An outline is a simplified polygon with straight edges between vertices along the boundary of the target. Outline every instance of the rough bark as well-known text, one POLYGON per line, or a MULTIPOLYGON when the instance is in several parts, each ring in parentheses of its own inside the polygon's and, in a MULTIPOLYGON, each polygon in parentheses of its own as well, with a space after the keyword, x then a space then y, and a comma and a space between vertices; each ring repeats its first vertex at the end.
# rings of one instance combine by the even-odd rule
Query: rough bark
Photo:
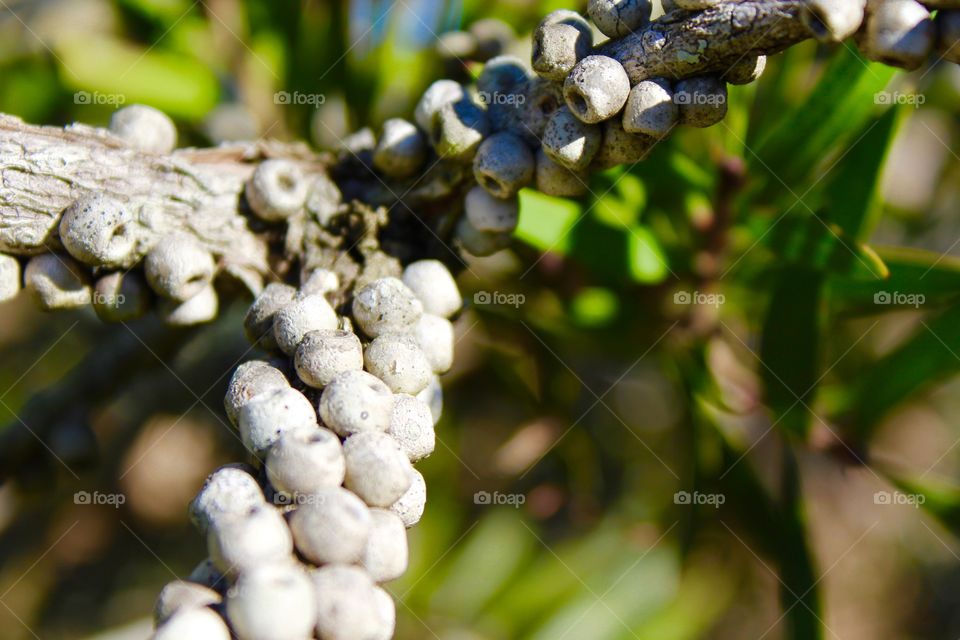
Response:
POLYGON ((623 64, 633 85, 647 78, 661 77, 676 79, 726 71, 734 64, 751 56, 775 54, 812 36, 799 19, 806 4, 804 0, 732 0, 700 12, 674 11, 653 22, 646 28, 623 38, 599 45, 598 52, 613 57, 623 64))

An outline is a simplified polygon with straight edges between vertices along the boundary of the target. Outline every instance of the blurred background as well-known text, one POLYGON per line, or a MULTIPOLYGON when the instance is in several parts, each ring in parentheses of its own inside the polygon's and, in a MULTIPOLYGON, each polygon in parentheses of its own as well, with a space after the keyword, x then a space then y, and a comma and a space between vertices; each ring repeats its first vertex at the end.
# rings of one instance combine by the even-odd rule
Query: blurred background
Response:
MULTIPOLYGON (((589 195, 575 202, 524 192, 517 243, 495 257, 468 260, 459 279, 469 306, 458 321, 457 365, 445 378, 445 407, 436 454, 421 464, 430 494, 425 518, 410 532, 411 569, 388 589, 398 600, 398 638, 487 639, 900 638, 960 638, 960 388, 960 258, 959 68, 942 62, 906 75, 862 60, 850 44, 828 48, 809 42, 771 59, 758 84, 731 88, 728 119, 709 130, 680 130, 641 164, 594 175, 589 195)), ((242 299, 210 327, 174 333, 151 320, 116 328, 101 325, 91 312, 42 315, 23 297, 0 309, 0 606, 0 639, 144 638, 149 634, 152 603, 163 584, 190 571, 206 554, 203 539, 187 524, 186 506, 210 470, 245 453, 223 417, 221 398, 232 366, 249 355, 241 330, 242 299), (110 504, 86 504, 80 492, 117 496, 110 504)), ((547 11, 586 3, 530 0, 3 0, 0 4, 0 111, 43 124, 106 124, 117 105, 138 102, 161 108, 177 121, 184 146, 263 137, 307 140, 318 149, 335 149, 349 132, 410 113, 421 91, 439 76, 468 80, 481 67, 464 63, 478 42, 529 59, 529 32, 547 11)))

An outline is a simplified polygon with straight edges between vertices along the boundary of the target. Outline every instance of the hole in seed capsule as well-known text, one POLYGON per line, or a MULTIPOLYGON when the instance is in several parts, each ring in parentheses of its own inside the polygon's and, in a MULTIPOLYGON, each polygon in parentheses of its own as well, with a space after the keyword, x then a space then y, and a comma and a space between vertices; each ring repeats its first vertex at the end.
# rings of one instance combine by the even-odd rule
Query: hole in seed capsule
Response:
POLYGON ((578 92, 574 92, 572 96, 572 105, 577 113, 581 115, 586 114, 588 110, 588 105, 586 100, 582 94, 578 92))
POLYGON ((809 30, 818 38, 826 36, 830 34, 830 30, 827 26, 825 21, 820 13, 819 9, 813 8, 808 8, 806 24, 809 30))
POLYGON ((558 105, 556 99, 551 96, 544 96, 538 100, 537 107, 543 115, 550 115, 556 110, 558 105))
POLYGON ((293 190, 296 184, 295 178, 291 175, 287 173, 282 173, 278 175, 277 180, 278 185, 281 189, 285 191, 289 191, 293 190))
POLYGON ((367 411, 363 411, 360 416, 362 420, 367 420, 369 416, 369 414, 367 411))
POLYGON ((482 186, 492 193, 499 193, 502 189, 500 184, 497 180, 490 176, 484 175, 481 179, 482 186))

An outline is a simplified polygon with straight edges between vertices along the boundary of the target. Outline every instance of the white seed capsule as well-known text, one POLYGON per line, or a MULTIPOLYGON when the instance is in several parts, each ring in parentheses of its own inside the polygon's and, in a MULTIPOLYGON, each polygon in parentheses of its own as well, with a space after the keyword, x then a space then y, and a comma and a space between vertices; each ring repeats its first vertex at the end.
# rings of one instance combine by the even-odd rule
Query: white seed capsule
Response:
POLYGON ((293 542, 290 531, 282 514, 274 507, 266 503, 254 507, 242 514, 225 516, 217 519, 207 534, 209 555, 217 568, 229 577, 234 577, 262 565, 287 562, 291 560, 293 551, 293 542))
POLYGON ((727 84, 716 76, 699 76, 678 81, 675 86, 674 99, 679 109, 679 123, 702 128, 711 126, 721 121, 727 113, 727 84))
POLYGON ((569 109, 577 118, 586 123, 597 123, 615 116, 624 106, 630 91, 630 80, 621 64, 612 58, 601 55, 590 55, 579 61, 567 76, 564 83, 564 98, 569 109))
POLYGON ((372 519, 368 508, 356 495, 340 487, 322 489, 307 497, 290 516, 290 527, 297 550, 307 559, 316 564, 355 564, 362 558, 372 523, 372 519))
POLYGON ((657 139, 651 136, 629 133, 623 130, 621 118, 613 118, 603 123, 603 140, 600 148, 593 160, 592 167, 598 169, 606 169, 623 164, 633 164, 645 160, 656 145, 657 139))
POLYGON ((294 301, 298 291, 292 286, 281 283, 270 283, 258 294, 249 308, 243 320, 244 331, 247 339, 254 346, 259 345, 266 349, 275 349, 276 345, 273 334, 273 322, 275 314, 281 309, 294 301))
POLYGON ((461 162, 471 162, 480 144, 490 134, 490 123, 485 110, 469 99, 462 99, 455 102, 448 102, 441 106, 434 116, 429 131, 431 141, 438 155, 450 160, 461 162))
POLYGON ((531 149, 538 148, 548 121, 558 108, 564 104, 561 84, 534 75, 525 83, 512 89, 506 94, 506 98, 492 101, 488 107, 488 115, 491 121, 492 131, 507 131, 523 139, 531 149))
POLYGON ((341 486, 345 473, 345 464, 341 444, 337 436, 327 429, 308 428, 287 432, 272 446, 268 454, 265 465, 268 479, 275 489, 289 496, 299 496, 313 493, 323 488, 341 486))
POLYGON ((424 93, 415 108, 414 119, 418 126, 424 131, 430 132, 433 125, 434 117, 445 104, 457 102, 467 98, 467 92, 463 86, 453 80, 438 80, 430 85, 424 93))
POLYGON ((436 315, 447 318, 459 311, 463 304, 461 295, 455 280, 447 267, 440 260, 427 259, 412 262, 403 270, 402 281, 415 295, 421 302, 425 313, 436 315))
POLYGON ((100 319, 107 322, 123 322, 138 318, 145 314, 149 308, 151 299, 151 293, 145 281, 140 273, 134 271, 110 273, 99 278, 95 284, 92 299, 94 309, 100 319))
POLYGON ((600 146, 602 138, 600 126, 585 123, 572 114, 568 108, 564 107, 558 110, 551 118, 547 125, 543 139, 543 150, 556 162, 572 170, 581 170, 587 168, 600 146))
POLYGON ((627 35, 645 26, 649 21, 652 10, 652 3, 648 0, 590 0, 588 7, 588 14, 599 30, 605 35, 611 38, 619 38, 627 35))
POLYGON ((515 56, 507 55, 499 55, 489 60, 484 66, 476 81, 477 90, 483 104, 488 106, 506 100, 512 95, 518 95, 513 92, 522 87, 529 79, 529 73, 521 60, 515 56))
POLYGON ((591 27, 580 15, 573 11, 559 10, 547 15, 533 33, 532 67, 542 77, 556 81, 562 81, 578 61, 587 56, 593 44, 591 27))
POLYGON ((197 564, 187 578, 187 581, 207 587, 212 589, 219 594, 227 587, 227 581, 220 571, 216 569, 212 560, 208 557, 197 564))
POLYGON ((312 636, 317 614, 317 600, 312 581, 303 569, 293 563, 276 566, 261 566, 241 575, 227 593, 226 609, 233 631, 239 640, 301 640, 312 636))
POLYGON ((412 291, 397 278, 387 277, 376 280, 365 286, 355 294, 352 304, 352 317, 367 336, 374 338, 385 333, 403 331, 414 325, 423 313, 423 307, 412 291))
POLYGON ((413 124, 401 118, 392 118, 384 121, 382 132, 374 153, 373 162, 375 167, 388 176, 396 178, 405 178, 415 173, 423 164, 426 158, 427 147, 425 138, 419 129, 413 124))
POLYGON ((132 266, 139 257, 136 252, 137 238, 135 216, 129 204, 100 192, 93 192, 81 196, 64 211, 58 226, 58 233, 61 241, 68 252, 79 261, 92 266, 119 267, 132 266))
POLYGON ((435 450, 435 435, 433 425, 433 418, 429 406, 415 397, 405 394, 396 394, 393 412, 387 434, 394 438, 411 462, 415 462, 428 456, 435 450))
POLYGON ((673 99, 673 94, 669 85, 665 80, 656 79, 640 81, 631 91, 626 104, 623 116, 622 125, 627 132, 645 134, 661 139, 667 135, 677 124, 679 116, 679 110, 673 99))
POLYGON ((741 59, 737 62, 724 73, 722 77, 727 83, 735 85, 742 85, 752 83, 761 77, 766 65, 766 56, 758 56, 754 57, 748 56, 741 59))
POLYGON ((935 20, 938 31, 937 52, 946 61, 960 64, 960 10, 939 10, 935 20))
POLYGON ((304 383, 315 388, 322 388, 330 383, 335 376, 345 371, 363 369, 363 352, 360 340, 354 333, 338 329, 308 332, 297 347, 294 360, 297 374, 304 383))
POLYGON ((864 18, 866 0, 807 0, 800 17, 802 22, 816 39, 825 42, 840 42, 853 35, 859 29, 864 18))
POLYGON ((261 219, 270 222, 282 221, 302 210, 305 204, 311 184, 305 177, 299 167, 291 161, 280 159, 270 159, 260 163, 254 171, 245 188, 245 194, 249 205, 254 214, 261 219))
POLYGON ((213 279, 215 268, 214 260, 211 254, 187 234, 165 236, 149 251, 144 264, 147 281, 158 295, 177 301, 185 301, 195 296, 207 287, 213 279))
POLYGON ((443 404, 443 397, 442 386, 440 382, 439 377, 435 375, 425 389, 415 396, 418 399, 429 407, 431 412, 433 425, 436 426, 439 421, 442 414, 443 404))
POLYGON ((412 332, 418 345, 428 360, 434 373, 446 373, 452 366, 453 362, 455 341, 453 325, 447 319, 425 313, 412 332))
POLYGON ((465 216, 459 220, 456 229, 456 236, 460 241, 464 250, 475 256, 482 257, 491 255, 509 246, 513 239, 511 233, 500 233, 477 230, 465 216))
POLYGON ((433 372, 430 362, 413 337, 406 334, 384 334, 374 339, 367 347, 364 354, 364 363, 366 370, 382 380, 394 393, 403 393, 416 394, 426 387, 429 382, 433 372))
POLYGON ((368 573, 374 582, 382 583, 397 579, 406 571, 408 564, 408 547, 405 527, 399 516, 388 510, 375 508, 370 510, 372 524, 366 547, 360 564, 368 573))
POLYGON ((313 270, 301 285, 300 288, 301 295, 322 295, 326 296, 338 291, 340 287, 340 282, 339 277, 336 272, 322 268, 318 268, 313 270))
POLYGON ((0 254, 0 302, 5 302, 15 297, 21 288, 21 268, 19 262, 16 258, 4 254, 0 254))
POLYGON ((177 130, 172 120, 164 113, 154 108, 144 105, 135 104, 118 110, 112 115, 109 125, 110 132, 122 139, 131 146, 141 151, 158 154, 165 154, 173 151, 177 143, 177 130))
MULTIPOLYGON (((589 175, 586 170, 573 171, 554 161, 543 149, 538 149, 536 156, 536 186, 537 190, 547 195, 562 197, 577 197, 586 193, 588 189, 589 175)), ((472 251, 475 255, 479 255, 472 251)))
POLYGON ((301 428, 314 429, 318 427, 316 415, 311 403, 302 393, 290 387, 269 390, 258 395, 242 406, 238 415, 239 430, 245 447, 256 457, 261 458, 266 455, 271 446, 285 433, 301 428))
POLYGON ((394 401, 392 392, 385 383, 373 375, 364 371, 346 371, 334 377, 324 389, 319 402, 319 414, 324 424, 343 437, 356 433, 367 431, 384 431, 388 428, 394 401))
POLYGON ((393 633, 393 626, 386 618, 382 598, 378 597, 374 583, 364 571, 357 567, 333 565, 322 567, 311 572, 318 603, 318 611, 316 633, 323 640, 389 640, 393 633))
POLYGON ((40 308, 47 311, 82 307, 91 303, 92 294, 88 275, 80 264, 68 256, 50 253, 34 256, 28 261, 24 271, 25 286, 40 308))
POLYGON ((935 45, 936 31, 930 16, 930 12, 922 5, 914 0, 868 0, 867 8, 866 27, 862 35, 862 43, 861 48, 867 58, 893 66, 909 69, 919 68, 926 60, 935 45))
POLYGON ((179 327, 191 326, 212 321, 216 318, 219 308, 219 300, 213 285, 209 285, 191 297, 183 302, 167 299, 160 300, 159 311, 163 320, 168 326, 179 327))
POLYGON ((246 513, 254 507, 265 504, 265 499, 262 491, 256 480, 247 469, 246 465, 232 464, 220 467, 207 477, 202 488, 190 504, 189 513, 191 521, 202 532, 206 532, 214 523, 227 516, 236 516, 246 513))
POLYGON ((230 632, 223 620, 216 612, 208 608, 191 608, 182 610, 169 618, 165 623, 158 627, 151 637, 152 640, 230 640, 230 632))
POLYGON ((419 522, 424 512, 427 496, 426 484, 423 475, 414 468, 411 475, 411 484, 408 490, 395 502, 388 509, 398 515, 406 528, 411 528, 419 522))
POLYGON ((531 182, 534 173, 535 165, 533 152, 522 139, 508 132, 500 132, 489 137, 479 146, 473 164, 473 172, 478 183, 492 195, 498 198, 505 199, 515 196, 519 190, 531 182))
POLYGON ((219 604, 222 599, 220 594, 209 587, 204 585, 182 580, 175 580, 165 585, 158 596, 154 609, 154 621, 157 626, 161 625, 178 611, 182 609, 202 608, 219 604))
POLYGON ((375 586, 374 589, 377 618, 379 622, 378 634, 375 636, 376 640, 389 640, 393 638, 396 619, 396 608, 393 600, 389 593, 379 586, 375 586))
POLYGON ((368 431, 349 436, 343 445, 346 464, 345 486, 355 493, 369 505, 376 507, 388 507, 395 502, 408 490, 412 480, 411 473, 412 467, 406 455, 395 440, 385 433, 368 431))
POLYGON ((273 326, 275 340, 279 348, 287 355, 293 355, 297 347, 305 335, 311 331, 320 330, 333 330, 337 328, 338 324, 336 313, 323 295, 307 295, 297 299, 292 303, 284 307, 274 315, 273 326))
POLYGON ((231 423, 237 426, 239 413, 242 407, 254 397, 269 390, 289 387, 289 383, 283 372, 269 363, 261 360, 252 360, 240 364, 234 372, 228 384, 224 402, 225 411, 231 423))
POLYGON ((499 233, 512 233, 516 228, 519 218, 519 200, 514 196, 504 199, 495 197, 479 186, 475 186, 466 195, 464 205, 466 217, 474 228, 480 231, 499 233))

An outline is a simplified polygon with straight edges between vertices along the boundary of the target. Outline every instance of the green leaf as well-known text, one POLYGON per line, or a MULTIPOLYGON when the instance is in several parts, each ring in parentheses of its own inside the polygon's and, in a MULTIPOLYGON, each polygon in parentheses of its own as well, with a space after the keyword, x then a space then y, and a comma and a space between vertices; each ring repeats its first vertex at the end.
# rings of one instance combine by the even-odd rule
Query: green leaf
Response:
POLYGON ((828 220, 839 226, 847 236, 857 241, 866 241, 873 228, 880 210, 878 190, 881 172, 892 140, 904 113, 902 109, 894 108, 887 111, 880 119, 869 124, 858 136, 842 158, 832 170, 822 197, 822 206, 828 220))
POLYGON ((818 374, 818 359, 820 336, 820 300, 823 277, 821 273, 802 267, 785 267, 778 275, 763 328, 760 357, 763 364, 761 372, 766 391, 766 404, 774 413, 777 426, 786 432, 803 438, 808 433, 811 413, 808 408, 812 400, 818 374))
POLYGON ((520 193, 520 218, 514 237, 541 251, 550 251, 564 255, 568 253, 572 241, 571 232, 582 213, 580 205, 574 201, 548 196, 530 189, 523 189, 520 193))
POLYGON ((764 234, 764 242, 783 262, 815 270, 847 275, 853 278, 873 280, 885 278, 888 274, 888 270, 878 255, 866 245, 852 241, 839 225, 829 222, 822 216, 795 213, 773 221, 764 234))
POLYGON ((866 440, 890 411, 914 395, 927 389, 934 384, 960 371, 960 306, 954 306, 932 319, 925 320, 905 342, 861 373, 855 383, 849 407, 841 421, 852 426, 862 441, 866 440))
POLYGON ((809 177, 815 168, 831 159, 833 150, 840 148, 847 143, 852 135, 861 130, 876 108, 875 95, 887 85, 895 72, 891 67, 866 61, 853 47, 843 47, 836 54, 825 70, 821 79, 808 97, 793 110, 780 116, 779 123, 756 147, 756 152, 749 157, 751 175, 774 174, 767 183, 768 193, 782 192, 785 185, 801 198, 805 190, 802 185, 810 183, 809 177))
POLYGON ((839 276, 831 278, 828 283, 828 296, 832 312, 842 314, 872 314, 896 308, 935 308, 958 303, 960 296, 960 259, 924 250, 905 247, 879 247, 876 252, 889 270, 888 276, 881 280, 868 280, 839 276))
POLYGON ((648 228, 637 225, 627 230, 628 235, 627 254, 629 273, 632 280, 644 284, 656 284, 664 281, 669 273, 666 256, 657 239, 648 228))

